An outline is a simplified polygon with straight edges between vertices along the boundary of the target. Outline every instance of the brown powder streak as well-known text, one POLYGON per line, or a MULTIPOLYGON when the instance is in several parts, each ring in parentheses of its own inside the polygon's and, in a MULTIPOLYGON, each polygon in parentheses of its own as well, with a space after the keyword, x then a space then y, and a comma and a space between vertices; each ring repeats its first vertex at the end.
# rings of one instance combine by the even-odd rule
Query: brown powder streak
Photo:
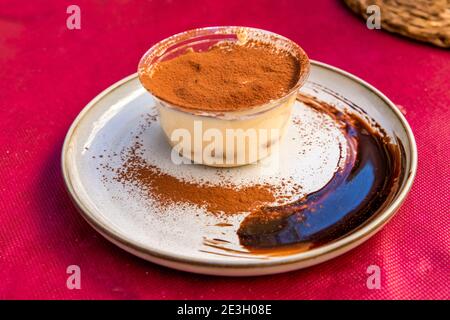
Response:
POLYGON ((162 172, 157 167, 148 164, 138 155, 131 151, 129 157, 122 166, 118 169, 115 179, 125 185, 130 184, 138 187, 148 193, 149 197, 157 200, 162 207, 177 203, 187 203, 201 207, 205 207, 208 212, 216 214, 233 214, 251 211, 259 206, 271 203, 275 200, 274 191, 270 186, 262 185, 257 185, 247 186, 239 188, 233 185, 221 186, 188 182, 162 172))

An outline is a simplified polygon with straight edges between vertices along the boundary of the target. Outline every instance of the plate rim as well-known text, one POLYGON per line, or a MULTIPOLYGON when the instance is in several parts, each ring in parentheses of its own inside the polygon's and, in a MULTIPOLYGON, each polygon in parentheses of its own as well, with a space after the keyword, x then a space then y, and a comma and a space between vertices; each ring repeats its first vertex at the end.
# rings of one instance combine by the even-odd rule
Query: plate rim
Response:
MULTIPOLYGON (((410 170, 404 174, 407 175, 404 187, 400 191, 396 199, 376 217, 366 225, 336 241, 307 251, 285 256, 272 260, 255 261, 251 262, 238 260, 231 262, 226 262, 195 257, 187 258, 145 246, 123 236, 96 218, 96 214, 90 211, 79 197, 71 181, 67 156, 70 144, 78 127, 88 112, 104 97, 122 86, 138 77, 138 73, 132 74, 118 81, 101 92, 84 107, 73 121, 64 139, 61 155, 61 167, 65 187, 73 203, 82 216, 92 227, 109 241, 129 252, 144 259, 178 269, 184 270, 195 268, 190 272, 217 274, 217 272, 208 272, 195 270, 196 266, 200 269, 208 268, 219 269, 230 269, 235 271, 259 268, 265 269, 303 263, 308 266, 317 264, 311 261, 317 259, 321 263, 348 251, 367 240, 381 229, 396 213, 411 189, 417 170, 418 155, 416 142, 411 127, 404 116, 392 101, 377 89, 365 81, 354 75, 341 69, 319 61, 311 60, 311 66, 320 67, 344 76, 361 85, 380 98, 396 115, 406 133, 409 146, 404 150, 409 150, 411 159, 410 170)), ((264 273, 259 272, 254 274, 276 273, 271 271, 264 273)), ((299 265, 296 269, 303 268, 299 265)))

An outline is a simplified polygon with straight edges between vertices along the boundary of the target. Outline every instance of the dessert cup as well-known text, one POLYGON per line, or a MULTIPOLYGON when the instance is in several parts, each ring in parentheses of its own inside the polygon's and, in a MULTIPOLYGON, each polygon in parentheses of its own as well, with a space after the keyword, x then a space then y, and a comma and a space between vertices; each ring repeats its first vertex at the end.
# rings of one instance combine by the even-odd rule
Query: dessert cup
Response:
POLYGON ((218 167, 234 167, 256 162, 271 154, 279 146, 288 125, 293 104, 296 98, 298 90, 305 82, 309 74, 310 66, 308 57, 301 47, 292 41, 274 33, 258 29, 245 27, 210 27, 208 28, 196 29, 177 34, 159 42, 148 50, 141 59, 138 68, 139 77, 142 84, 142 75, 151 73, 153 68, 160 62, 172 59, 186 52, 186 50, 203 51, 222 41, 244 43, 249 40, 253 40, 264 43, 268 43, 276 48, 289 52, 298 60, 300 68, 297 81, 285 95, 261 105, 250 106, 244 110, 234 111, 217 111, 190 109, 173 104, 154 94, 150 88, 145 87, 155 98, 160 118, 160 124, 172 148, 172 160, 176 162, 191 162, 218 167))

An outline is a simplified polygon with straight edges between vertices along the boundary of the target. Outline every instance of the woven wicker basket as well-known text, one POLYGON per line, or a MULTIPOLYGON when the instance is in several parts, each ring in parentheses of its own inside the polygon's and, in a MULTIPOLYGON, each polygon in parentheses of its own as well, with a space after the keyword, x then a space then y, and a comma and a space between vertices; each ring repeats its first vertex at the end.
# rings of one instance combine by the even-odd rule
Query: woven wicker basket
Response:
POLYGON ((400 34, 418 40, 431 43, 437 46, 446 48, 450 48, 450 0, 344 0, 347 5, 356 13, 367 19, 368 15, 365 9, 371 5, 376 5, 380 7, 381 17, 381 27, 386 30, 400 34))

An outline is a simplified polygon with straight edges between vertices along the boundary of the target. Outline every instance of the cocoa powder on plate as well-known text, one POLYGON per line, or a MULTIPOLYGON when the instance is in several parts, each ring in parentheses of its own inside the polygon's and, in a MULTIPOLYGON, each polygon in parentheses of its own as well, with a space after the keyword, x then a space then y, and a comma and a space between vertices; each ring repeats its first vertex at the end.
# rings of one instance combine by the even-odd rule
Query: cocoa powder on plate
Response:
POLYGON ((238 187, 233 185, 213 185, 206 183, 197 183, 183 180, 165 173, 155 166, 149 164, 139 155, 135 152, 131 152, 122 166, 117 169, 115 179, 125 185, 129 184, 137 186, 145 192, 152 198, 158 201, 161 206, 167 206, 173 204, 186 203, 205 208, 208 212, 216 214, 234 214, 244 212, 248 212, 262 205, 275 201, 274 191, 272 186, 258 184, 249 186, 238 187))

